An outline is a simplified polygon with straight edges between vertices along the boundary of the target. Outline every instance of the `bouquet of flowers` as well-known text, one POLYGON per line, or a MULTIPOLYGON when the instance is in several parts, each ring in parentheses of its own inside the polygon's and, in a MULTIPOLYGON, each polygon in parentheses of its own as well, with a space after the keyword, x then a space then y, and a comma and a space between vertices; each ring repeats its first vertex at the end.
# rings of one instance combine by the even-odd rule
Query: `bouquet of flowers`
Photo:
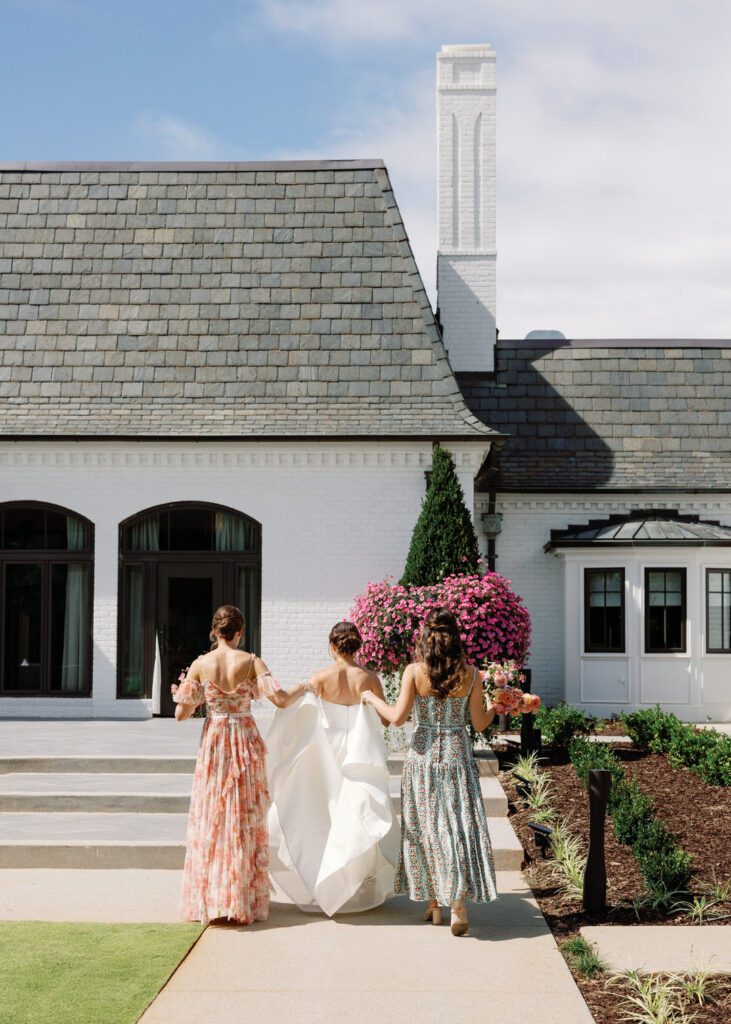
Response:
POLYGON ((491 662, 483 673, 483 681, 490 701, 498 715, 506 714, 514 717, 522 713, 536 713, 542 704, 538 695, 523 692, 520 685, 526 678, 519 665, 513 660, 503 663, 491 662))

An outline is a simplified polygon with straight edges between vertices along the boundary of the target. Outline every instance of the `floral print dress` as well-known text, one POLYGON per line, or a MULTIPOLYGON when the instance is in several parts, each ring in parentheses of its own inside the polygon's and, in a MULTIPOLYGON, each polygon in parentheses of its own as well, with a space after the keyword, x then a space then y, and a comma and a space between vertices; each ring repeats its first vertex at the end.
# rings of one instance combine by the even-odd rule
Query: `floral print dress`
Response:
POLYGON ((223 690, 213 683, 188 679, 181 683, 173 699, 178 703, 206 706, 206 716, 200 741, 189 814, 183 882, 180 905, 180 918, 207 924, 211 919, 226 918, 244 924, 267 920, 269 907, 267 811, 269 806, 266 764, 266 750, 251 713, 251 700, 263 698, 280 687, 269 674, 256 679, 247 678, 232 691, 223 690))
POLYGON ((407 893, 412 900, 437 900, 442 906, 464 899, 479 902, 489 902, 497 898, 494 863, 486 816, 480 790, 479 777, 466 727, 470 693, 461 698, 416 695, 414 707, 414 731, 404 763, 401 791, 402 813, 401 852, 394 888, 397 893, 407 893))

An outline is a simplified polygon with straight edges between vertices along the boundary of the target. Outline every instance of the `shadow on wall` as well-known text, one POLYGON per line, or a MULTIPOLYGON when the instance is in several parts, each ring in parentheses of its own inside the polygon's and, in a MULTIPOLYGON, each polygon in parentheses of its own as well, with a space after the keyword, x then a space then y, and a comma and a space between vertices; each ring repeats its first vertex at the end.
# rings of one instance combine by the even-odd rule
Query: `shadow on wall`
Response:
MULTIPOLYGON (((594 421, 601 417, 601 408, 611 406, 613 389, 620 386, 607 384, 602 377, 612 371, 599 369, 601 361, 577 360, 566 343, 525 341, 500 341, 496 349, 497 366, 495 374, 458 373, 457 378, 469 407, 476 416, 491 427, 510 436, 499 458, 497 489, 534 491, 589 490, 605 486, 612 478, 615 460, 614 451, 581 414, 589 413, 594 421)), ((489 489, 485 475, 478 482, 478 490, 489 489)))
MULTIPOLYGON (((486 273, 494 277, 495 269, 494 264, 487 264, 484 256, 461 256, 439 256, 437 276, 438 294, 442 307, 437 310, 437 318, 442 329, 444 343, 452 366, 459 371, 461 365, 470 365, 474 358, 485 351, 484 338, 494 336, 496 326, 495 319, 486 302, 485 291, 494 291, 494 285, 484 278, 486 273), (450 337, 453 333, 460 336, 459 352, 450 350, 450 337), (444 324, 440 323, 443 315, 444 324)), ((492 353, 485 361, 485 368, 492 365, 492 353)))

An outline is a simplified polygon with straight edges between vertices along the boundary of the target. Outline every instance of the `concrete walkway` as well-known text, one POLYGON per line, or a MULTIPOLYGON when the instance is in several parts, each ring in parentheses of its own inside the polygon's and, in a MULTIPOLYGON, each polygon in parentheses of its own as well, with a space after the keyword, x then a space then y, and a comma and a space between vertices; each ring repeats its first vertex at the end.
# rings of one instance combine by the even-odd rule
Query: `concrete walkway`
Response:
POLYGON ((108 870, 16 868, 0 870, 0 921, 104 922, 109 923, 176 923, 182 873, 172 870, 120 869, 112 873, 108 870))
POLYGON ((248 928, 210 927, 141 1020, 141 1024, 200 1024, 207 1021, 217 1024, 291 1024, 408 1024, 409 1020, 424 1024, 478 1020, 484 1024, 522 1024, 533 1019, 544 1024, 592 1024, 593 1020, 529 890, 519 872, 499 874, 500 901, 489 906, 472 907, 470 935, 457 940, 445 924, 438 928, 419 920, 424 907, 401 897, 372 912, 329 919, 274 905, 269 922, 248 928))

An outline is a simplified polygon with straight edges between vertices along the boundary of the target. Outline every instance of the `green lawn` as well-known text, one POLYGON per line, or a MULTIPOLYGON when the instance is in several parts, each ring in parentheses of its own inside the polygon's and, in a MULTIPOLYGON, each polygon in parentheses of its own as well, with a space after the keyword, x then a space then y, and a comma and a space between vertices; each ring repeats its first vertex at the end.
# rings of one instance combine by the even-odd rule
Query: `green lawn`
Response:
POLYGON ((72 924, 35 922, 0 922, 0 1024, 134 1024, 201 933, 199 925, 72 924))

